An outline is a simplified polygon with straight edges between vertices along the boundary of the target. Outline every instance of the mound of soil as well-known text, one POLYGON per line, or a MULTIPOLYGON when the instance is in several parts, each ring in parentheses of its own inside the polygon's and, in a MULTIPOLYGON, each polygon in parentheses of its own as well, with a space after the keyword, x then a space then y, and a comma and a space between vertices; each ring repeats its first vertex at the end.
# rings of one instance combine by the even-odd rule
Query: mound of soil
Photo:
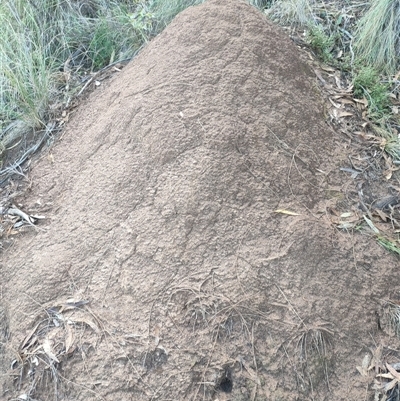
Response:
POLYGON ((326 206, 340 199, 340 186, 346 184, 339 170, 344 157, 339 138, 325 123, 323 102, 311 71, 287 36, 253 7, 235 0, 211 0, 181 13, 164 32, 103 89, 98 89, 76 114, 59 144, 33 168, 31 192, 24 201, 25 209, 47 215, 44 224, 18 238, 13 246, 1 255, 0 361, 2 373, 2 398, 9 399, 21 394, 42 400, 310 400, 365 400, 367 381, 357 370, 367 351, 381 344, 399 346, 386 336, 379 321, 380 302, 395 292, 400 280, 394 258, 366 237, 343 234, 334 229, 326 217, 326 206))

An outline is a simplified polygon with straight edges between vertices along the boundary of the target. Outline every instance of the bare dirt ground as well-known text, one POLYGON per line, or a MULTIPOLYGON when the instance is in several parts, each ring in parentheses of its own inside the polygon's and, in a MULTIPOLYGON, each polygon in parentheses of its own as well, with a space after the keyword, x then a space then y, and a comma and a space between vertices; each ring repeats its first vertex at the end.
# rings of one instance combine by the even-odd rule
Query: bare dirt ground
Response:
POLYGON ((324 103, 314 75, 286 35, 252 7, 236 0, 213 0, 185 11, 105 88, 98 89, 74 116, 60 142, 32 168, 31 190, 22 201, 26 209, 47 217, 37 228, 23 234, 1 254, 0 365, 2 399, 84 400, 373 400, 372 381, 384 362, 398 362, 399 341, 390 334, 382 305, 389 299, 397 299, 399 285, 398 260, 365 235, 341 232, 332 226, 328 209, 347 211, 344 193, 351 179, 340 170, 347 158, 343 135, 334 132, 326 123, 324 103))

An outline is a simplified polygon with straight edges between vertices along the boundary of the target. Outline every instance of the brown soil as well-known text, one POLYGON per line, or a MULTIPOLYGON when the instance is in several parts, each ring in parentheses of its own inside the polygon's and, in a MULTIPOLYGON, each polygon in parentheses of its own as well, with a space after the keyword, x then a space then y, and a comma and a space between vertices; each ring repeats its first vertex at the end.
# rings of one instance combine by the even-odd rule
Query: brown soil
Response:
POLYGON ((47 216, 45 222, 22 236, 1 255, 0 362, 2 398, 8 400, 25 393, 38 400, 363 400, 372 398, 371 377, 361 375, 356 368, 371 350, 397 348, 397 341, 386 334, 381 305, 399 289, 398 260, 365 235, 341 233, 331 226, 326 209, 340 198, 340 188, 347 184, 348 176, 339 171, 346 156, 341 144, 343 139, 325 124, 324 104, 310 69, 288 37, 253 8, 235 0, 209 0, 206 4, 186 10, 105 88, 97 90, 75 115, 61 141, 32 169, 32 191, 24 201, 24 208, 47 216), (299 215, 279 214, 278 209, 294 212, 299 215))

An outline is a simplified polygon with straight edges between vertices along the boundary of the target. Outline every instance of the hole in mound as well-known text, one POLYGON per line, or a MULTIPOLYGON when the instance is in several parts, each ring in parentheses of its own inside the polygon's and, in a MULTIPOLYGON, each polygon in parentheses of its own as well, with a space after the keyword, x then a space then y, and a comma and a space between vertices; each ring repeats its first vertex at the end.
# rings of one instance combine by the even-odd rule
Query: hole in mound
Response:
POLYGON ((232 377, 231 373, 229 369, 226 369, 224 372, 217 390, 221 391, 225 393, 229 393, 232 391, 233 385, 232 377))

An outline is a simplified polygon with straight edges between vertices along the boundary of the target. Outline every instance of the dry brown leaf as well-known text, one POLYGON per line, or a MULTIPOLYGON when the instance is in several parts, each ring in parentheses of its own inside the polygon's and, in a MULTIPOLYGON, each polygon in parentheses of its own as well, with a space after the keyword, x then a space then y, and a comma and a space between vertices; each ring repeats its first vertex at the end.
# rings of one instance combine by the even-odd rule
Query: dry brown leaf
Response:
POLYGON ((385 213, 382 211, 378 209, 375 209, 374 212, 375 213, 380 217, 382 221, 386 222, 389 218, 389 216, 385 213))
POLYGON ((331 85, 330 86, 322 76, 321 71, 320 71, 316 69, 314 69, 314 71, 318 79, 321 81, 325 88, 330 89, 332 88, 331 85))
POLYGON ((343 221, 340 223, 347 223, 358 222, 360 219, 360 217, 356 215, 354 215, 349 218, 347 218, 343 221))
POLYGON ((383 173, 385 177, 386 180, 390 180, 392 177, 392 176, 394 169, 387 169, 389 170, 385 170, 383 173))
POLYGON ((360 376, 368 376, 367 372, 363 371, 362 367, 360 366, 356 366, 356 370, 362 375, 360 376))
POLYGON ((375 376, 388 379, 393 380, 394 378, 392 374, 388 373, 382 373, 378 374, 375 376))
POLYGON ((400 373, 395 370, 392 366, 387 363, 385 363, 387 370, 388 368, 389 373, 385 373, 379 374, 376 376, 379 377, 391 380, 390 382, 385 384, 383 387, 384 391, 387 392, 391 390, 399 383, 400 383, 400 373))
POLYGON ((332 118, 337 119, 337 120, 342 118, 345 117, 353 116, 353 113, 343 110, 339 110, 335 108, 330 110, 330 114, 332 118))
MULTIPOLYGON (((28 334, 24 339, 20 347, 20 350, 23 350, 26 346, 27 344, 30 340, 36 331, 40 323, 38 323, 28 334)), ((35 338, 37 338, 36 335, 35 338)))
POLYGON ((339 118, 353 116, 353 113, 351 112, 346 111, 342 110, 344 111, 338 111, 337 114, 337 118, 339 118))
POLYGON ((393 389, 398 383, 398 380, 394 379, 396 380, 393 380, 384 386, 384 391, 388 392, 389 391, 393 389))
POLYGON ((354 105, 354 101, 352 99, 348 98, 340 98, 340 103, 345 104, 354 105))
POLYGON ((363 377, 368 376, 368 368, 372 358, 370 354, 366 354, 363 359, 362 362, 361 366, 357 366, 356 368, 363 377))
POLYGON ((284 214, 294 216, 298 216, 301 214, 292 211, 281 209, 280 209, 273 211, 276 213, 284 214))
POLYGON ((347 229, 345 230, 354 228, 358 225, 356 223, 352 222, 341 222, 338 226, 337 224, 337 228, 342 229, 347 229))
POLYGON ((59 363, 59 361, 54 352, 52 346, 51 341, 47 338, 46 337, 42 344, 43 349, 47 356, 54 361, 58 363, 59 363))
POLYGON ((340 93, 339 95, 337 94, 333 95, 332 98, 344 104, 350 104, 354 105, 354 102, 353 97, 351 93, 340 93))
POLYGON ((63 313, 63 312, 75 309, 80 308, 85 305, 89 303, 89 301, 87 300, 79 300, 77 301, 73 299, 68 299, 67 302, 62 305, 61 306, 59 313, 63 313))
POLYGON ((362 367, 363 369, 368 371, 369 366, 372 359, 372 356, 370 354, 366 354, 363 359, 362 363, 362 367))
POLYGON ((336 215, 334 216, 330 216, 330 219, 331 223, 338 225, 340 222, 340 218, 336 215))
POLYGON ((336 217, 339 216, 339 211, 333 207, 328 207, 327 210, 336 217))
POLYGON ((336 74, 334 77, 336 84, 339 89, 342 89, 342 87, 340 79, 336 74))
POLYGON ((352 84, 350 85, 346 88, 342 88, 341 93, 344 94, 349 94, 353 92, 353 86, 352 84))
POLYGON ((354 134, 357 135, 358 138, 364 141, 366 141, 370 139, 370 137, 366 132, 362 131, 355 131, 354 134))
POLYGON ((154 336, 155 346, 157 347, 159 345, 160 339, 160 326, 158 325, 156 325, 154 329, 154 336))
POLYGON ((379 230, 377 229, 371 220, 364 215, 363 216, 363 217, 366 222, 373 232, 378 235, 380 234, 379 230))
POLYGON ((349 223, 354 223, 359 221, 360 219, 360 218, 356 213, 350 212, 346 212, 339 215, 339 224, 344 225, 348 224, 349 223))
POLYGON ((323 71, 330 72, 335 72, 335 69, 331 67, 323 65, 320 66, 323 71))
POLYGON ((65 342, 65 353, 68 354, 73 351, 72 346, 74 344, 75 338, 74 332, 71 326, 67 324, 65 326, 67 333, 67 334, 65 342))
POLYGON ((95 331, 98 335, 100 332, 100 331, 96 324, 91 320, 87 318, 83 317, 81 318, 76 318, 70 319, 71 322, 80 323, 84 323, 91 327, 93 331, 95 331))
POLYGON ((331 98, 330 96, 329 98, 328 98, 332 105, 336 108, 341 108, 341 104, 337 103, 334 102, 331 98))
POLYGON ((358 104, 363 106, 363 108, 366 108, 368 105, 368 101, 365 97, 361 99, 353 98, 354 102, 356 102, 358 104))
POLYGON ((395 370, 390 364, 386 363, 386 367, 391 374, 392 374, 393 378, 399 381, 400 381, 400 373, 395 370))
POLYGON ((377 374, 383 367, 381 360, 382 359, 382 355, 383 347, 381 343, 375 350, 372 350, 372 353, 373 357, 369 368, 367 369, 370 370, 374 368, 375 368, 375 373, 377 374))

